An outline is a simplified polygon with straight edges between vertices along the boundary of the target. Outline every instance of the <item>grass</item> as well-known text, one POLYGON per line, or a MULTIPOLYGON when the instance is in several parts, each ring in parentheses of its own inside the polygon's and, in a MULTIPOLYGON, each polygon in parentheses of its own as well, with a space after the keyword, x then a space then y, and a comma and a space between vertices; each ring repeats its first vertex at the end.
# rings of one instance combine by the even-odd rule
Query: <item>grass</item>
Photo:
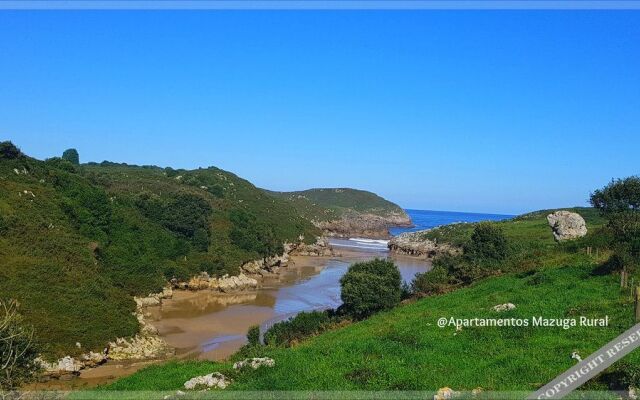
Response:
MULTIPOLYGON (((296 347, 287 349, 267 347, 253 350, 256 356, 269 356, 277 361, 273 369, 263 369, 240 376, 229 389, 236 390, 433 390, 446 386, 459 390, 480 387, 486 390, 534 390, 574 364, 570 356, 574 350, 585 357, 632 325, 632 303, 618 290, 616 277, 592 275, 593 267, 588 264, 555 268, 529 274, 516 274, 488 279, 472 286, 444 295, 425 299, 377 315, 367 320, 314 337, 296 347), (456 334, 455 327, 438 328, 438 318, 529 318, 540 315, 548 318, 595 317, 610 316, 610 326, 605 328, 578 327, 566 330, 559 328, 465 328, 456 334), (518 306, 515 310, 499 314, 491 310, 492 306, 510 301, 518 306)), ((185 381, 194 376, 228 368, 228 364, 193 362, 172 363, 150 367, 110 385, 108 390, 180 389, 185 381)), ((631 354, 631 362, 640 362, 639 353, 631 354)))
MULTIPOLYGON (((596 256, 584 254, 583 246, 594 242, 603 221, 589 209, 580 210, 587 220, 592 234, 573 243, 559 244, 554 241, 544 218, 547 211, 499 223, 519 253, 511 262, 534 263, 522 265, 520 270, 485 279, 446 294, 425 298, 376 315, 366 320, 313 337, 292 348, 258 347, 247 349, 234 357, 265 356, 276 359, 276 366, 234 375, 234 382, 227 390, 434 390, 447 386, 457 390, 470 390, 481 386, 486 391, 533 391, 575 364, 570 355, 575 351, 585 357, 634 324, 633 303, 628 290, 621 291, 617 275, 601 275, 599 266, 609 257, 605 249, 596 256), (457 333, 455 326, 437 327, 439 318, 516 318, 530 320, 537 316, 552 319, 609 317, 609 326, 605 327, 484 327, 466 327, 457 333), (492 311, 492 306, 508 302, 516 304, 516 310, 500 313, 492 311)), ((102 390, 180 389, 187 379, 198 374, 229 370, 229 363, 174 362, 151 367, 116 382, 102 390)), ((588 384, 585 389, 598 390, 607 388, 616 374, 624 373, 624 367, 614 366, 597 380, 588 384)), ((640 365, 640 353, 636 350, 626 358, 627 365, 640 365)), ((455 226, 447 234, 457 238, 469 226, 455 226)))

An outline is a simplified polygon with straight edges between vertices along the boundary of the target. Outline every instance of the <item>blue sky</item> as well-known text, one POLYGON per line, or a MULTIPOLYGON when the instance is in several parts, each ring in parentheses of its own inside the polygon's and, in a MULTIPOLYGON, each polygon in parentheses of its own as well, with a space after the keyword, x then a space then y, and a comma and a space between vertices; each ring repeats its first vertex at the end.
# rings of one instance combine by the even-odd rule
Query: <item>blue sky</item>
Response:
POLYGON ((354 187, 374 191, 408 208, 506 213, 585 204, 590 191, 607 183, 611 178, 640 174, 640 11, 164 11, 20 12, 0 11, 0 139, 11 139, 27 153, 40 159, 60 154, 67 147, 77 147, 83 161, 110 161, 190 168, 213 165, 227 169, 262 187, 278 190, 295 190, 313 187, 354 187))

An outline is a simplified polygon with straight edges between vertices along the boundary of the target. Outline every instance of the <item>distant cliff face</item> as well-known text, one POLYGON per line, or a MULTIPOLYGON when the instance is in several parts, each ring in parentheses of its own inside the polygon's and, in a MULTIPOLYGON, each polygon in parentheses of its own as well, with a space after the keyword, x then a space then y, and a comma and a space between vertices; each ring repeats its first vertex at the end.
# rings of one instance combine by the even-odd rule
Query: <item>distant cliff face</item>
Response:
POLYGON ((411 220, 404 210, 397 205, 373 193, 360 190, 344 188, 328 188, 326 189, 312 189, 295 192, 268 192, 273 195, 287 200, 305 217, 324 232, 325 236, 342 237, 354 237, 385 238, 389 237, 389 228, 412 226, 411 220))

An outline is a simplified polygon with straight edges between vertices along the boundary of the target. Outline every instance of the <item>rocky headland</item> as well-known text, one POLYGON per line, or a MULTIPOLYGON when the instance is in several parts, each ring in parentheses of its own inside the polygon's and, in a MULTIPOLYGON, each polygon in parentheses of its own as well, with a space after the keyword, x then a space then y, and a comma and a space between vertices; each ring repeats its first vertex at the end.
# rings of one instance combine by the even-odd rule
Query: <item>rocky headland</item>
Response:
POLYGON ((325 236, 346 238, 347 237, 359 237, 377 239, 386 239, 390 237, 389 228, 396 227, 409 227, 413 226, 412 221, 406 213, 402 212, 393 212, 386 215, 379 215, 368 213, 362 213, 353 211, 344 214, 338 219, 326 221, 312 221, 313 224, 322 230, 325 236))
POLYGON ((453 255, 461 253, 461 249, 448 243, 440 243, 436 240, 429 239, 426 234, 431 230, 422 230, 420 231, 403 233, 391 239, 388 244, 390 251, 394 253, 426 258, 433 258, 442 254, 449 254, 453 255))

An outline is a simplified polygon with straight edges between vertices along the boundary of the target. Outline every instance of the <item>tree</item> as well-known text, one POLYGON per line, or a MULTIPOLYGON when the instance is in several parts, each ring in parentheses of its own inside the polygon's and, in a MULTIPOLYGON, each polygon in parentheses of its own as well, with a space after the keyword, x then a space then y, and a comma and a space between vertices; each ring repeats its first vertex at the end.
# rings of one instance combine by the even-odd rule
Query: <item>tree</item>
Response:
POLYGON ((340 279, 341 289, 341 296, 344 308, 348 313, 357 318, 365 318, 378 311, 392 308, 400 302, 402 290, 402 280, 399 270, 392 261, 377 259, 371 261, 353 264, 345 275, 340 279))
POLYGON ((79 155, 77 150, 73 148, 64 151, 61 158, 70 162, 75 165, 79 165, 79 155))
POLYGON ((465 257, 470 261, 478 263, 489 263, 497 261, 502 261, 507 258, 509 251, 508 241, 501 228, 493 223, 487 222, 481 222, 475 226, 474 231, 471 237, 471 241, 464 246, 464 251, 465 257))
POLYGON ((591 204, 600 211, 603 216, 608 219, 607 227, 611 230, 614 240, 613 244, 617 259, 624 269, 628 266, 638 264, 640 257, 640 177, 632 176, 622 179, 613 180, 603 188, 593 192, 590 197, 591 204))
POLYGON ((0 142, 0 158, 7 159, 14 159, 19 158, 23 156, 22 152, 10 141, 0 142))
POLYGON ((14 301, 4 301, 0 300, 0 391, 8 391, 15 390, 23 384, 32 380, 40 369, 39 363, 36 360, 38 353, 33 343, 33 331, 23 325, 22 318, 17 310, 17 303, 14 301))
POLYGON ((591 204, 601 212, 609 221, 608 225, 616 236, 616 240, 628 241, 638 237, 640 230, 640 177, 636 176, 632 176, 624 179, 613 180, 603 188, 595 191, 591 194, 590 199, 591 204))

